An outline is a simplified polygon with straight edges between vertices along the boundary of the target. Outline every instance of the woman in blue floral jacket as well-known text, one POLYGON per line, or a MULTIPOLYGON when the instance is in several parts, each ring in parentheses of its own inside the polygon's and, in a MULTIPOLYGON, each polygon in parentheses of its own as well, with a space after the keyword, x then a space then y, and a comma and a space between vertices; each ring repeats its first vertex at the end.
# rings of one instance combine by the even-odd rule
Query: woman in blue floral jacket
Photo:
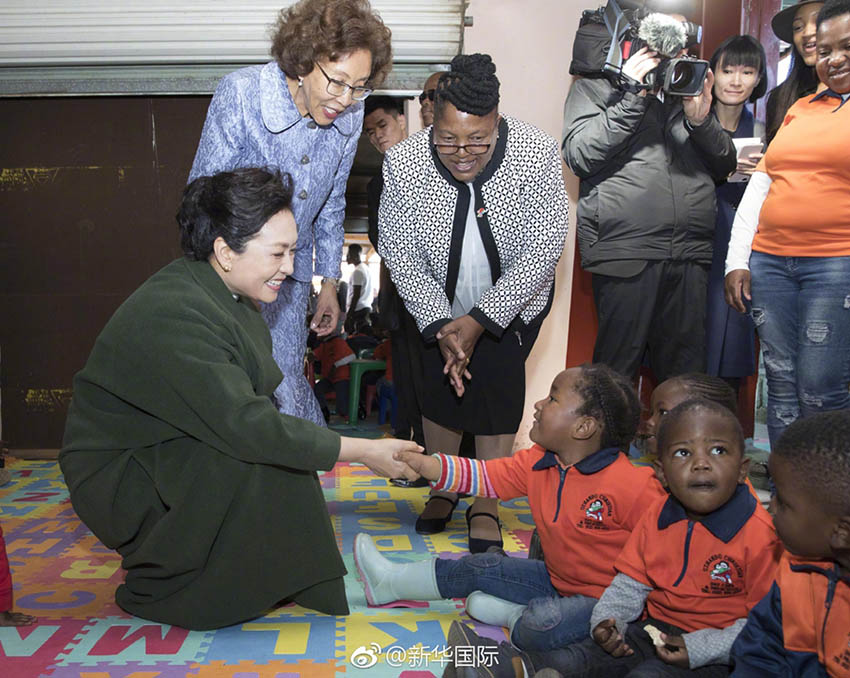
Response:
POLYGON ((307 339, 306 313, 313 274, 324 276, 312 325, 321 337, 336 328, 339 312, 335 286, 340 274, 346 185, 364 118, 362 102, 385 77, 391 66, 390 31, 371 9, 368 0, 303 0, 280 13, 271 50, 274 60, 262 66, 253 66, 230 73, 221 81, 212 99, 189 179, 239 167, 270 166, 291 174, 295 187, 293 209, 299 233, 294 273, 287 280, 275 303, 264 305, 263 314, 272 334, 275 359, 285 376, 275 393, 280 411, 324 425, 323 415, 303 374, 303 358, 307 339))

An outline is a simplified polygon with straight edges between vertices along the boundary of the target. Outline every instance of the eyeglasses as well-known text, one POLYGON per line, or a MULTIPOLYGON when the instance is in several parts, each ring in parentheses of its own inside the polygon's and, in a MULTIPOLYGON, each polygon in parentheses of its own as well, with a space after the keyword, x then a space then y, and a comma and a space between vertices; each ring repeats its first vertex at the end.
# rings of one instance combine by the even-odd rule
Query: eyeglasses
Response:
MULTIPOLYGON (((498 139, 498 134, 490 143, 478 143, 458 145, 454 144, 445 144, 433 143, 438 154, 443 155, 452 155, 458 153, 462 148, 468 155, 482 155, 488 152, 491 147, 498 139)), ((492 131, 496 132, 497 128, 492 131)))
POLYGON ((471 155, 481 155, 487 153, 490 148, 493 144, 490 143, 486 144, 467 144, 463 145, 443 144, 433 144, 440 155, 452 155, 457 153, 462 149, 471 155))
POLYGON ((373 92, 372 88, 361 86, 352 86, 342 81, 331 78, 318 63, 315 64, 328 81, 326 91, 333 96, 343 96, 351 90, 353 100, 358 101, 364 100, 373 92))
POLYGON ((424 90, 418 97, 420 104, 424 103, 426 99, 433 102, 435 98, 435 89, 430 89, 428 90, 424 90))

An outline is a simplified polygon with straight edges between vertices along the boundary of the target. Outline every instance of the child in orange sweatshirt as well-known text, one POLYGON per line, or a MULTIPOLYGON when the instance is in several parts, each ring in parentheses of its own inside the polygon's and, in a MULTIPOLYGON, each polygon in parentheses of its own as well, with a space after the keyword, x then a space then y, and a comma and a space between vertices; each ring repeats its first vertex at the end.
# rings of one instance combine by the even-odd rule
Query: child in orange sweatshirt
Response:
MULTIPOLYGON (((680 403, 663 418, 656 435, 661 478, 671 495, 655 502, 643 515, 614 564, 617 574, 594 608, 590 620, 591 638, 550 652, 520 652, 506 643, 497 646, 497 661, 490 667, 457 667, 457 676, 524 676, 549 667, 565 678, 689 678, 722 678, 730 674, 730 648, 746 622, 747 615, 771 587, 782 549, 768 516, 745 483, 749 459, 744 456, 744 439, 738 419, 725 407, 701 398, 680 403)), ((493 641, 479 638, 472 630, 455 622, 449 634, 452 646, 495 645, 493 641)))
POLYGON ((391 562, 380 554, 369 535, 358 534, 354 546, 355 562, 370 604, 381 604, 400 599, 428 600, 467 597, 467 613, 482 622, 509 627, 514 642, 524 648, 547 649, 587 637, 591 609, 614 576, 613 563, 647 506, 664 495, 651 469, 634 467, 623 452, 636 432, 640 405, 630 381, 603 365, 588 365, 567 369, 556 376, 548 396, 535 404, 535 422, 529 434, 535 445, 509 457, 483 461, 447 455, 403 455, 403 460, 440 490, 505 499, 526 496, 539 533, 545 560, 514 558, 491 552, 480 553, 457 560, 437 558, 404 564, 391 562))
POLYGON ((768 594, 751 612, 744 628, 733 646, 734 678, 759 678, 766 676, 789 678, 850 678, 850 410, 840 410, 817 414, 795 421, 783 432, 770 456, 769 470, 776 487, 773 522, 785 548, 776 579, 768 594))

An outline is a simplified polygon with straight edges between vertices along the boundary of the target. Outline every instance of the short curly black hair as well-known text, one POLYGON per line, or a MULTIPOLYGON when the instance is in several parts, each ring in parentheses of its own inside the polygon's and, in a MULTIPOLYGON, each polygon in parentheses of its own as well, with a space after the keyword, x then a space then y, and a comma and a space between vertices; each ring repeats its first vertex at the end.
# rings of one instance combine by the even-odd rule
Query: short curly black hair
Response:
POLYGON ((671 377, 669 381, 675 381, 685 390, 690 398, 703 398, 722 405, 737 415, 737 395, 732 387, 721 378, 697 372, 692 372, 671 377))
POLYGON ((583 401, 576 414, 591 416, 601 423, 603 427, 600 448, 618 447, 623 450, 627 449, 637 430, 640 418, 641 405, 631 381, 606 365, 599 363, 580 365, 581 374, 574 388, 583 401))
POLYGON ((450 71, 443 73, 440 77, 435 91, 434 104, 434 121, 439 119, 447 103, 454 105, 459 111, 478 116, 485 116, 498 108, 500 83, 495 74, 497 68, 489 55, 477 53, 470 55, 459 55, 453 58, 450 71))
POLYGON ((371 53, 372 67, 368 85, 373 88, 383 83, 392 66, 391 31, 373 10, 367 0, 301 0, 295 4, 280 11, 272 39, 271 54, 283 72, 291 78, 303 77, 312 72, 317 62, 324 59, 333 62, 361 48, 371 53))
POLYGON ((796 482, 816 495, 826 509, 841 515, 850 515, 850 409, 819 413, 797 420, 787 427, 770 453, 787 461, 793 470, 796 482))
POLYGON ((818 28, 824 21, 850 13, 850 0, 827 0, 818 13, 816 20, 816 24, 818 28))
POLYGON ((735 436, 739 452, 743 458, 745 451, 745 440, 742 428, 735 413, 723 404, 704 398, 697 397, 689 399, 672 408, 660 421, 656 434, 658 456, 660 460, 667 446, 671 428, 677 422, 700 411, 715 414, 731 422, 735 430, 735 436))

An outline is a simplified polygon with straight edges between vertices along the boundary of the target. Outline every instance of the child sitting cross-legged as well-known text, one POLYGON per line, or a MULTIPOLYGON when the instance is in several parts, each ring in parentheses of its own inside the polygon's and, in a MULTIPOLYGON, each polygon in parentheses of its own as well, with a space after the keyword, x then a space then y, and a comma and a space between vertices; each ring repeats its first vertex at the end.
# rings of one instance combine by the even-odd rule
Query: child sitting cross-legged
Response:
POLYGON ((367 602, 374 605, 401 599, 427 600, 467 597, 467 613, 482 622, 509 627, 513 641, 521 648, 550 649, 587 637, 591 610, 614 576, 613 564, 646 507, 664 495, 650 468, 633 467, 623 452, 636 432, 641 407, 630 381, 603 365, 586 365, 565 370, 554 379, 549 396, 535 404, 535 420, 529 436, 536 444, 509 457, 482 461, 447 455, 402 455, 398 457, 442 490, 503 499, 526 496, 545 552, 545 561, 508 557, 502 552, 481 553, 455 560, 437 558, 404 564, 391 562, 380 554, 367 534, 357 534, 354 547, 355 564, 366 589, 367 602))
MULTIPOLYGON (((618 573, 595 607, 590 620, 591 638, 551 652, 520 652, 506 643, 499 645, 499 663, 494 667, 457 667, 457 676, 524 676, 549 667, 567 678, 636 678, 690 676, 709 678, 729 676, 730 649, 749 613, 771 586, 782 549, 771 525, 771 519, 744 483, 748 466, 740 424, 728 408, 700 398, 680 404, 663 417, 657 431, 659 473, 671 496, 660 500, 644 514, 614 565, 618 573)), ((450 630, 450 644, 458 646, 495 644, 456 622, 450 630)))
POLYGON ((816 414, 796 421, 783 432, 769 458, 769 470, 776 488, 773 519, 776 530, 786 549, 770 592, 751 612, 744 628, 733 646, 734 678, 760 678, 764 676, 783 678, 850 678, 850 410, 840 410, 816 414))

